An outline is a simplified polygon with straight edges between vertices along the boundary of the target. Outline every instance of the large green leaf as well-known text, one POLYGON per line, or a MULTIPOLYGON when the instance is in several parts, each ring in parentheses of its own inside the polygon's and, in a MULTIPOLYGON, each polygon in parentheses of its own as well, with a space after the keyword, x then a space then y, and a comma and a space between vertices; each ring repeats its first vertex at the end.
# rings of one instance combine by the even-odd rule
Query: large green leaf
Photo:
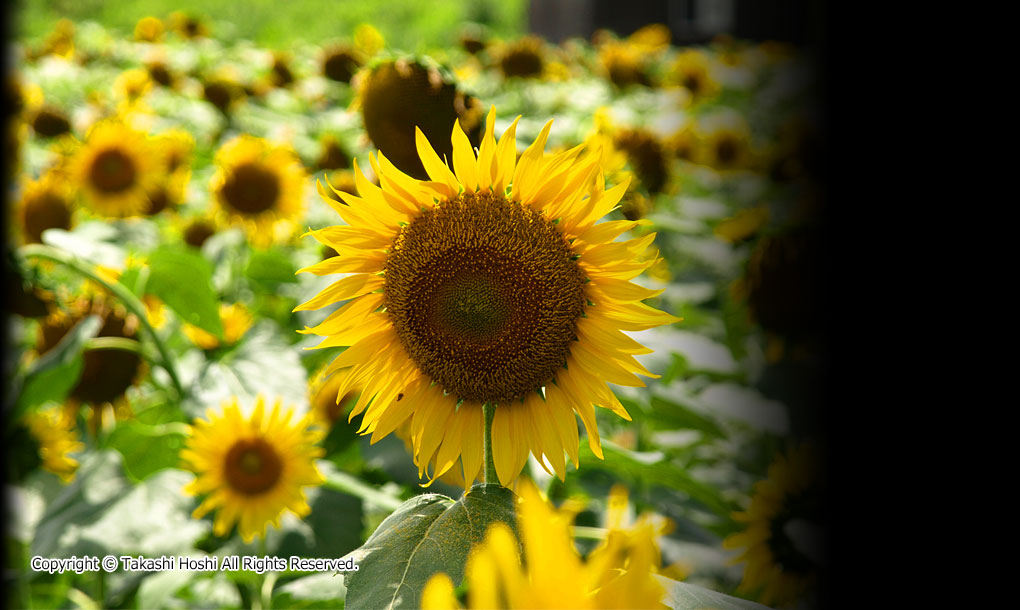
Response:
POLYGON ((465 563, 472 546, 482 540, 490 524, 497 521, 505 523, 516 531, 515 496, 510 490, 497 486, 476 485, 456 501, 440 494, 424 494, 407 501, 383 521, 362 547, 349 554, 359 569, 345 574, 347 590, 346 607, 380 609, 420 607, 422 589, 432 574, 445 572, 455 584, 463 580, 465 563))
POLYGON ((698 586, 673 580, 659 575, 654 575, 666 590, 662 603, 674 610, 762 610, 768 608, 757 603, 727 595, 698 586))
POLYGON ((58 344, 35 362, 27 372, 16 403, 14 417, 31 407, 51 401, 62 402, 80 378, 83 366, 82 350, 86 342, 97 334, 103 321, 97 316, 93 315, 86 318, 74 326, 58 344))
POLYGON ((146 287, 146 291, 158 297, 184 320, 209 332, 222 339, 223 329, 219 314, 217 297, 212 288, 211 280, 212 268, 208 261, 200 255, 181 246, 159 246, 149 257, 150 273, 146 287))

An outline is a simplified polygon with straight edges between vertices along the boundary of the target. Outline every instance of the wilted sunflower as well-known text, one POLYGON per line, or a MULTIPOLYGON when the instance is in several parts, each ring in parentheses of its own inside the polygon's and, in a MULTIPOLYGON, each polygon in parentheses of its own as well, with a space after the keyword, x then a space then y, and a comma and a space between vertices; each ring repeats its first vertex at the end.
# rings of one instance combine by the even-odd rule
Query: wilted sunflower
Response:
POLYGON ((96 212, 104 216, 117 217, 135 216, 144 213, 148 200, 147 193, 160 178, 161 169, 148 137, 119 121, 107 120, 96 124, 90 131, 84 145, 80 147, 71 162, 74 182, 79 185, 89 206, 96 212))
POLYGON ((321 438, 321 431, 312 427, 309 416, 296 418, 293 408, 282 409, 280 400, 276 401, 267 417, 264 397, 258 396, 251 416, 243 416, 236 397, 225 403, 221 409, 209 408, 204 419, 196 420, 181 456, 186 466, 198 476, 183 489, 189 495, 203 495, 204 499, 193 513, 193 518, 200 518, 217 508, 213 531, 216 536, 225 536, 236 522, 243 541, 250 542, 256 535, 265 537, 266 525, 272 522, 277 528, 285 510, 304 518, 310 511, 303 488, 322 484, 323 478, 313 461, 324 453, 316 444, 321 438))
POLYGON ((474 480, 482 461, 482 403, 497 404, 492 430, 494 462, 500 482, 510 486, 526 463, 529 451, 564 478, 564 450, 578 466, 578 432, 574 412, 581 415, 593 453, 602 455, 593 404, 631 418, 605 383, 644 386, 634 373, 652 376, 633 356, 651 352, 623 333, 674 322, 679 319, 640 302, 659 293, 628 282, 656 261, 634 261, 650 246, 655 234, 623 242, 612 241, 639 223, 630 221, 594 223, 615 207, 628 186, 624 183, 605 191, 597 154, 578 160, 581 146, 550 157, 543 152, 552 122, 546 124, 536 141, 516 160, 516 120, 497 143, 494 134, 495 108, 491 110, 477 158, 458 123, 452 132, 454 172, 442 162, 419 129, 416 147, 432 181, 422 183, 399 172, 382 153, 370 159, 382 187, 369 184, 355 163, 359 196, 340 193, 347 206, 322 196, 348 224, 312 232, 313 237, 341 254, 303 270, 317 274, 350 273, 295 310, 312 310, 352 299, 317 326, 302 331, 327 337, 319 347, 351 346, 330 364, 330 373, 345 376, 339 394, 358 383, 365 387, 350 417, 364 412, 361 431, 376 441, 410 418, 416 463, 420 466, 437 459, 437 477, 463 459, 464 480, 474 480))
POLYGON ((243 303, 230 304, 223 303, 219 304, 219 315, 223 328, 223 340, 197 326, 187 323, 183 325, 182 330, 187 337, 197 346, 205 350, 209 350, 224 346, 229 346, 238 342, 251 327, 254 321, 252 315, 243 303))
POLYGON ((293 150, 283 145, 275 145, 266 140, 246 134, 242 134, 223 145, 216 153, 215 160, 218 169, 211 182, 218 215, 224 223, 243 227, 253 244, 260 247, 275 242, 278 233, 289 232, 303 211, 303 192, 306 175, 303 167, 293 150))
POLYGON ((17 210, 23 237, 26 243, 42 243, 41 235, 44 231, 51 228, 69 230, 73 225, 73 204, 71 198, 71 191, 65 176, 54 170, 45 172, 38 180, 29 181, 25 185, 17 210))
POLYGON ((457 120, 465 130, 472 144, 477 144, 481 133, 481 110, 476 99, 461 92, 454 83, 446 81, 438 69, 420 62, 401 59, 382 63, 358 76, 357 83, 358 94, 357 103, 361 109, 366 132, 373 143, 401 171, 415 178, 425 180, 428 175, 416 152, 415 133, 419 128, 441 157, 450 158, 453 149, 448 144, 448 134, 457 120))
POLYGON ((81 451, 86 447, 79 441, 73 419, 65 417, 59 408, 52 407, 27 414, 24 419, 28 431, 37 444, 37 449, 42 468, 57 475, 66 483, 72 480, 79 464, 69 454, 81 451))
MULTIPOLYGON (((496 608, 521 609, 544 608, 633 608, 637 609, 666 608, 661 602, 666 591, 654 576, 661 563, 656 537, 662 531, 652 520, 643 519, 631 527, 625 527, 620 509, 626 510, 626 496, 610 498, 611 520, 607 539, 584 560, 576 551, 570 529, 576 509, 568 508, 557 510, 546 502, 529 480, 522 488, 518 516, 523 553, 511 529, 499 521, 490 526, 482 543, 473 549, 467 560, 464 579, 468 588, 467 607, 473 609, 496 608)), ((422 593, 421 606, 426 610, 449 610, 461 607, 454 595, 454 584, 445 573, 436 573, 427 583, 422 593)))
MULTIPOLYGON (((117 349, 88 349, 83 354, 84 364, 79 381, 70 391, 65 406, 65 414, 73 421, 82 405, 89 407, 90 426, 94 433, 112 422, 111 415, 118 419, 131 417, 131 409, 126 396, 127 390, 138 383, 148 369, 147 365, 136 352, 117 349)), ((101 326, 96 336, 137 339, 138 319, 110 297, 98 291, 78 297, 66 310, 57 310, 45 319, 39 327, 36 349, 41 356, 54 347, 79 323, 90 315, 99 315, 101 326)))
POLYGON ((793 606, 816 582, 820 548, 824 544, 819 535, 822 481, 819 450, 813 444, 804 443, 779 456, 769 467, 767 479, 756 483, 748 510, 734 515, 734 519, 747 525, 747 530, 724 539, 723 548, 745 550, 734 562, 746 563, 743 578, 738 590, 743 593, 759 593, 760 602, 782 607, 793 606))

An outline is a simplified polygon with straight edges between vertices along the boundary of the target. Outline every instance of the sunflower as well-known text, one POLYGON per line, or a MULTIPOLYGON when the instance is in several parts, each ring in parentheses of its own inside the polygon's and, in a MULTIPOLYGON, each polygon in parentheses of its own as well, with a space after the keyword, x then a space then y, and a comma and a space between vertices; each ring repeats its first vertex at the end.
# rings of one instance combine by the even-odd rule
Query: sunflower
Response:
POLYGON ((323 75, 330 80, 349 84, 365 61, 363 54, 353 46, 341 44, 335 44, 324 49, 321 61, 323 75))
POLYGON ((629 128, 617 131, 614 136, 614 144, 616 148, 625 152, 630 164, 634 169, 641 186, 645 188, 652 195, 662 192, 667 185, 669 175, 664 148, 657 137, 647 129, 639 128, 629 128))
POLYGON ((34 132, 38 137, 45 138, 52 138, 72 132, 71 131, 71 125, 67 114, 55 106, 47 104, 42 106, 35 111, 31 119, 30 123, 34 132))
POLYGON ((38 453, 42 468, 57 475, 66 483, 72 480, 79 464, 69 454, 81 451, 86 447, 78 440, 78 435, 73 421, 63 415, 58 408, 49 408, 27 414, 24 419, 29 433, 38 445, 38 453))
MULTIPOLYGON (((71 389, 65 404, 65 415, 73 420, 83 405, 89 407, 90 424, 94 433, 111 422, 110 416, 120 419, 131 417, 131 409, 126 396, 127 390, 137 384, 147 371, 147 365, 137 353, 118 349, 90 349, 83 353, 84 366, 77 384, 71 389)), ((121 305, 102 292, 89 290, 69 304, 66 310, 58 309, 48 316, 39 327, 36 350, 41 356, 54 348, 74 326, 90 315, 100 316, 101 325, 96 337, 113 337, 137 339, 138 319, 121 305)))
POLYGON ((151 16, 147 16, 140 19, 136 24, 134 31, 134 36, 135 40, 146 42, 159 42, 162 38, 165 31, 165 27, 162 21, 158 18, 151 16))
POLYGON ((739 211, 733 216, 718 223, 714 229, 714 234, 721 239, 730 243, 737 244, 747 241, 756 236, 767 223, 769 218, 769 210, 767 205, 759 204, 759 205, 739 211))
POLYGON ((143 213, 148 201, 147 193, 160 178, 161 172, 149 138, 120 121, 108 120, 96 124, 89 132, 86 143, 80 147, 71 163, 74 182, 80 186, 90 207, 99 214, 112 217, 136 216, 143 213))
POLYGON ((617 87, 622 89, 632 85, 650 86, 651 82, 649 73, 648 58, 639 48, 625 42, 610 40, 599 47, 598 60, 605 77, 617 87))
POLYGON ((305 184, 305 171, 294 151, 286 146, 272 144, 266 140, 245 133, 224 144, 217 152, 215 158, 218 168, 210 184, 221 220, 226 224, 238 225, 244 228, 253 244, 263 246, 274 242, 280 233, 289 232, 303 211, 303 191, 305 184))
POLYGON ((207 26, 200 17, 180 11, 175 11, 169 15, 170 29, 176 32, 181 36, 187 39, 196 39, 208 36, 209 30, 207 26))
POLYGON ((324 134, 320 139, 320 153, 315 163, 316 168, 324 170, 337 170, 346 169, 350 167, 351 162, 350 158, 335 136, 331 134, 324 134))
MULTIPOLYGON (((621 510, 626 508, 626 498, 615 489, 610 499, 610 525, 607 539, 584 560, 576 551, 570 529, 576 507, 556 509, 548 504, 530 481, 522 486, 518 517, 519 528, 522 534, 523 558, 516 537, 505 524, 497 522, 490 526, 483 541, 470 552, 465 568, 468 608, 665 608, 661 601, 666 591, 655 577, 661 560, 655 537, 662 531, 651 520, 643 519, 631 528, 624 528, 621 510)), ((451 609, 460 607, 454 595, 454 584, 445 573, 437 573, 427 582, 422 594, 422 607, 427 610, 451 609)))
POLYGON ((359 383, 365 386, 350 416, 364 413, 360 431, 376 441, 410 418, 418 471, 437 457, 437 477, 461 460, 465 480, 473 480, 482 464, 482 403, 497 405, 492 429, 494 461, 499 481, 510 486, 531 454, 564 478, 564 450, 577 467, 579 441, 574 411, 581 415, 593 453, 602 456, 593 405, 605 406, 629 421, 629 415, 605 383, 644 386, 634 373, 652 376, 633 356, 651 352, 623 333, 674 322, 679 319, 640 302, 659 293, 628 282, 656 261, 634 261, 650 246, 655 234, 619 243, 614 239, 640 223, 629 220, 594 224, 617 205, 627 187, 626 182, 606 191, 597 154, 578 160, 581 146, 550 157, 543 152, 552 122, 547 123, 536 141, 516 160, 516 120, 497 143, 494 134, 495 109, 490 110, 477 159, 459 122, 452 131, 454 172, 442 162, 421 131, 417 131, 417 149, 432 181, 415 181, 396 169, 383 153, 369 158, 382 187, 369 184, 355 162, 359 196, 338 193, 347 206, 323 197, 350 226, 328 227, 310 234, 341 254, 302 270, 317 274, 350 273, 295 310, 312 310, 351 299, 319 325, 301 331, 327 337, 318 347, 349 346, 328 369, 344 377, 339 394, 359 383))
POLYGON ((176 87, 177 77, 172 70, 166 61, 160 58, 155 58, 145 62, 145 68, 151 81, 163 87, 172 89, 176 87))
POLYGON ((809 533, 818 524, 822 483, 819 450, 814 444, 803 443, 778 456, 768 469, 768 478, 757 483, 747 511, 734 514, 734 519, 747 525, 747 530, 724 539, 723 548, 744 550, 734 563, 746 563, 743 578, 738 590, 745 594, 758 592, 761 603, 785 607, 793 605, 816 584, 818 556, 812 551, 821 541, 809 533))
POLYGON ((152 87, 152 81, 148 71, 143 68, 132 68, 124 71, 116 78, 113 84, 114 95, 121 99, 120 106, 124 112, 134 109, 142 108, 142 100, 152 87))
POLYGON ((280 400, 276 400, 267 418, 264 398, 260 395, 249 418, 243 415, 236 398, 226 401, 220 410, 209 408, 205 419, 196 421, 180 457, 197 477, 183 489, 189 495, 205 495, 204 501, 193 512, 193 518, 201 518, 214 509, 218 509, 213 530, 215 535, 224 537, 236 522, 244 542, 251 542, 256 535, 264 537, 268 522, 280 527, 280 518, 286 510, 302 518, 310 512, 304 488, 321 484, 324 480, 314 461, 324 453, 316 444, 321 438, 321 431, 313 427, 308 416, 296 418, 293 408, 282 409, 280 400))
POLYGON ((695 153, 695 159, 700 163, 722 171, 746 169, 753 165, 754 159, 751 147, 751 136, 749 127, 742 118, 734 117, 726 117, 719 120, 708 121, 708 125, 701 127, 695 153))
POLYGON ((183 324, 182 330, 187 337, 197 346, 205 350, 209 350, 224 346, 229 346, 238 342, 251 327, 254 321, 252 315, 243 303, 226 304, 222 302, 219 306, 219 314, 223 329, 223 340, 196 326, 188 323, 183 324))
POLYGON ((472 144, 477 144, 481 133, 481 112, 476 99, 461 92, 454 83, 445 80, 438 68, 416 61, 401 59, 378 64, 370 70, 364 71, 356 80, 358 93, 356 104, 360 106, 366 132, 373 143, 400 170, 418 179, 426 179, 428 175, 416 152, 415 132, 421 130, 430 143, 435 141, 438 154, 449 159, 453 149, 445 143, 455 122, 459 121, 468 134, 472 144))
POLYGON ((23 237, 26 243, 42 243, 42 234, 45 230, 53 228, 68 230, 73 226, 73 207, 70 189, 65 176, 53 169, 43 174, 40 179, 26 182, 17 210, 23 237))
POLYGON ((696 49, 687 49, 678 54, 669 67, 667 80, 686 89, 690 93, 692 102, 698 102, 712 97, 719 91, 719 86, 711 74, 711 70, 708 56, 703 51, 696 49))
POLYGON ((143 211, 145 215, 153 216, 167 209, 175 210, 184 200, 191 173, 191 156, 195 143, 193 136, 185 130, 175 128, 156 135, 152 139, 153 146, 158 152, 165 178, 152 186, 147 193, 148 199, 147 204, 143 211))
POLYGON ((225 116, 229 116, 234 108, 246 98, 246 90, 238 81, 232 70, 222 69, 212 74, 205 76, 202 80, 202 92, 203 98, 214 106, 225 116))
POLYGON ((504 43, 500 50, 498 60, 500 69, 505 77, 537 78, 542 75, 546 60, 545 44, 542 38, 530 35, 508 43, 504 43))
POLYGON ((214 219, 206 216, 198 216, 184 220, 181 230, 183 241, 192 247, 200 249, 208 238, 217 233, 217 226, 214 219))

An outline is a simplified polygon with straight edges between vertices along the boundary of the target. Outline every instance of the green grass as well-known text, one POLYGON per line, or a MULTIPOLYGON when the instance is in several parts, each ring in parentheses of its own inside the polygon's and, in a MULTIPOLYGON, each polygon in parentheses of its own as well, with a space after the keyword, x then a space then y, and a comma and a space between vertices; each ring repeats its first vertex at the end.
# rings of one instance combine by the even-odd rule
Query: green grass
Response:
POLYGON ((512 37, 520 35, 526 27, 526 0, 387 0, 383 1, 361 0, 121 0, 105 2, 101 0, 22 0, 15 16, 19 40, 36 40, 48 33, 59 18, 66 17, 75 22, 95 21, 121 34, 130 35, 138 19, 149 15, 164 18, 176 10, 205 17, 211 26, 213 36, 232 39, 249 39, 265 47, 282 49, 297 41, 317 43, 335 39, 350 39, 358 24, 369 23, 382 32, 388 47, 412 52, 457 45, 460 25, 468 20, 486 25, 495 37, 512 37))

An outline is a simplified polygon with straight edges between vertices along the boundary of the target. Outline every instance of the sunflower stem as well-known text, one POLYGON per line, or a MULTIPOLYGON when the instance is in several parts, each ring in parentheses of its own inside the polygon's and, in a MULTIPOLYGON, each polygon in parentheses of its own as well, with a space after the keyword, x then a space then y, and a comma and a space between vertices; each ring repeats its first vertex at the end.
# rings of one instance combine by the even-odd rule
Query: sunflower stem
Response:
POLYGON ((24 245, 20 250, 21 254, 26 257, 34 257, 56 262, 100 284, 118 298, 139 320, 141 324, 147 331, 160 354, 160 365, 168 373, 179 396, 183 396, 184 392, 172 360, 164 344, 149 321, 144 306, 138 298, 125 287, 118 283, 110 283, 99 275, 85 263, 72 255, 53 247, 37 244, 24 245))
POLYGON ((498 485, 500 484, 496 470, 493 456, 492 441, 492 428, 496 406, 491 403, 487 402, 482 406, 484 419, 483 438, 484 470, 483 469, 484 483, 498 485))

